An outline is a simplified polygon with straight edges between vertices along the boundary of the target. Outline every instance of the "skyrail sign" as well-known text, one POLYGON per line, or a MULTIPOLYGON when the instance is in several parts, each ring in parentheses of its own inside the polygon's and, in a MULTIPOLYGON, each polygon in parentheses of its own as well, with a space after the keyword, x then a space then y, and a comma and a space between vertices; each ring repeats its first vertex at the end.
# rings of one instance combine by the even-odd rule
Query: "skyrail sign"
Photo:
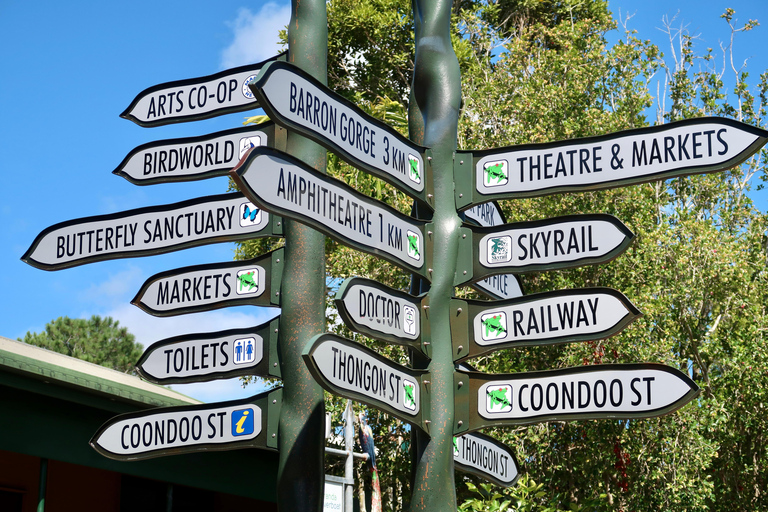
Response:
POLYGON ((455 469, 474 474, 503 487, 510 487, 514 485, 520 476, 518 464, 511 449, 502 443, 486 435, 474 432, 454 437, 454 447, 453 454, 455 469))
POLYGON ((326 333, 314 337, 309 341, 302 354, 309 370, 315 379, 323 388, 336 395, 355 400, 382 410, 398 418, 423 428, 424 397, 421 378, 424 372, 412 370, 388 360, 370 349, 350 340, 332 334, 326 333))
POLYGON ((273 123, 264 123, 257 126, 232 129, 198 137, 172 139, 152 142, 139 146, 131 151, 113 172, 136 185, 145 185, 158 183, 191 181, 226 175, 251 147, 274 144, 274 135, 275 127, 273 123))
POLYGON ((84 218, 63 222, 47 228, 38 235, 22 258, 26 263, 44 270, 56 270, 98 261, 159 254, 211 243, 239 241, 257 237, 281 235, 280 220, 263 211, 238 193, 232 193, 191 200, 167 205, 136 209, 118 213, 84 218))
POLYGON ((428 278, 426 260, 429 256, 430 250, 424 235, 424 223, 413 219, 380 202, 363 195, 346 184, 318 172, 293 157, 270 148, 256 147, 251 149, 230 174, 240 190, 259 207, 309 225, 321 232, 345 244, 366 252, 378 255, 407 270, 428 278))
POLYGON ((151 87, 139 93, 129 106, 120 116, 130 120, 141 126, 148 127, 205 119, 225 114, 260 108, 259 104, 249 87, 261 70, 269 62, 286 57, 284 53, 260 63, 238 67, 203 77, 168 82, 151 87))
POLYGON ((627 419, 655 417, 669 413, 681 407, 698 395, 700 389, 685 373, 657 363, 599 365, 527 373, 503 374, 457 373, 464 382, 469 381, 469 416, 468 427, 470 431, 488 427, 522 425, 552 421, 567 421, 585 419, 627 419))
POLYGON ((465 179, 457 184, 456 193, 457 206, 462 209, 494 199, 532 197, 565 192, 576 192, 617 187, 687 175, 720 171, 739 165, 763 146, 768 140, 768 131, 727 118, 703 117, 656 126, 624 131, 602 136, 540 144, 530 144, 475 152, 471 154, 457 154, 456 159, 473 163, 472 183, 465 179))
POLYGON ((491 302, 454 300, 452 306, 454 311, 456 334, 452 336, 457 360, 483 355, 500 349, 601 339, 609 337, 621 331, 642 313, 621 293, 609 288, 596 287, 590 288, 546 292, 508 301, 491 302), (464 329, 468 329, 469 346, 461 340, 464 329))
POLYGON ((90 442, 91 446, 102 455, 115 460, 127 461, 147 459, 167 455, 207 451, 230 450, 244 448, 257 448, 277 450, 277 422, 273 419, 279 416, 282 398, 282 388, 274 390, 243 400, 204 405, 166 407, 119 415, 105 423, 94 435, 90 442))
POLYGON ((280 369, 277 363, 277 345, 278 317, 269 322, 252 328, 228 330, 202 334, 192 334, 173 337, 153 343, 143 354, 136 365, 138 373, 143 379, 156 384, 164 385, 178 383, 203 382, 217 379, 244 376, 280 377, 280 369))
POLYGON ((413 143, 388 126, 375 119, 298 68, 286 62, 273 62, 265 67, 251 88, 259 100, 261 106, 274 121, 319 143, 340 156, 352 165, 384 179, 401 190, 433 207, 430 170, 425 155, 426 149, 413 143))
POLYGON ((192 266, 160 273, 148 279, 131 302, 149 314, 156 316, 171 316, 240 305, 279 306, 280 302, 279 291, 284 260, 282 248, 251 260, 192 266))

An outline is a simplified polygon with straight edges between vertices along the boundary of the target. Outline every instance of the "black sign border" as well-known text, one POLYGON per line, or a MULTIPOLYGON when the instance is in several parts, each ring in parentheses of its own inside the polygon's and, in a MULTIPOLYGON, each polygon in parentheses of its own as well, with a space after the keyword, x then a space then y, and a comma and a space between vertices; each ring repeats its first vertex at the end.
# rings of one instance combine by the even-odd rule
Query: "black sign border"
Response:
MULTIPOLYGON (((459 194, 466 191, 457 186, 455 194, 459 211, 496 199, 513 199, 537 197, 560 193, 581 192, 609 189, 691 175, 723 171, 741 164, 761 148, 768 140, 768 131, 728 118, 709 116, 677 121, 660 125, 617 131, 610 134, 543 143, 534 143, 461 153, 472 161, 471 184, 471 199, 460 198, 459 194), (715 165, 695 165, 681 167, 677 169, 587 185, 579 185, 557 186, 522 192, 508 192, 489 194, 481 194, 476 188, 477 161, 487 156, 503 153, 528 150, 547 150, 575 144, 591 144, 613 140, 622 137, 640 135, 651 135, 671 129, 708 123, 719 123, 754 135, 759 138, 741 153, 723 163, 715 165)), ((462 183, 466 187, 466 180, 462 183)))
POLYGON ((266 66, 255 82, 249 85, 259 101, 260 106, 272 120, 286 128, 301 134, 333 152, 346 162, 387 182, 408 195, 418 200, 433 210, 433 199, 427 196, 433 193, 431 166, 426 154, 428 149, 415 143, 401 134, 396 130, 366 113, 356 105, 335 92, 315 78, 294 65, 284 61, 276 61, 266 66), (279 69, 286 70, 301 77, 333 98, 337 102, 350 109, 371 124, 376 126, 420 155, 424 165, 424 186, 421 192, 406 187, 404 183, 381 170, 356 159, 343 148, 338 146, 332 141, 301 125, 283 117, 261 91, 265 83, 274 71, 279 69))
POLYGON ((259 63, 235 67, 209 75, 198 77, 166 82, 149 87, 139 92, 126 109, 121 113, 119 117, 129 120, 142 127, 153 127, 206 119, 222 115, 260 108, 257 98, 249 103, 234 107, 224 107, 201 114, 194 114, 172 117, 151 121, 141 121, 131 113, 141 99, 158 91, 191 85, 211 81, 242 72, 253 71, 256 75, 269 62, 287 58, 288 52, 286 51, 259 63))
POLYGON ((243 376, 280 377, 280 371, 274 372, 270 363, 270 345, 271 336, 278 327, 279 316, 269 321, 253 327, 224 330, 214 332, 185 334, 163 339, 154 343, 147 348, 136 363, 135 368, 140 377, 144 380, 158 385, 183 384, 195 382, 206 382, 243 376), (171 377, 161 378, 154 376, 144 369, 142 365, 149 358, 151 354, 166 347, 189 341, 197 340, 201 341, 229 336, 253 336, 258 335, 263 341, 263 351, 262 360, 254 366, 247 366, 240 368, 234 368, 226 372, 219 372, 215 371, 207 374, 183 377, 171 377))
POLYGON ((170 317, 199 312, 214 310, 232 306, 247 306, 276 307, 280 305, 279 296, 273 293, 280 290, 281 281, 275 283, 273 277, 282 275, 282 271, 275 272, 274 267, 281 264, 284 260, 282 247, 250 260, 239 260, 188 266, 161 272, 150 277, 144 282, 135 296, 130 302, 150 315, 158 317, 170 317), (150 286, 160 280, 193 272, 217 269, 227 269, 251 266, 255 265, 264 268, 266 276, 264 292, 256 297, 233 298, 210 304, 191 306, 186 306, 171 310, 163 311, 155 310, 141 301, 150 286), (283 260, 279 264, 276 260, 283 260))
POLYGON ((270 136, 274 141, 274 123, 270 121, 253 126, 240 127, 216 132, 204 135, 185 138, 175 138, 149 142, 136 147, 130 151, 112 173, 125 179, 134 185, 145 186, 160 183, 167 183, 197 181, 217 177, 224 177, 234 166, 227 166, 191 175, 174 175, 170 173, 163 173, 151 178, 137 180, 123 170, 131 158, 142 151, 173 145, 191 144, 208 141, 217 138, 234 134, 263 133, 267 136, 268 143, 271 147, 270 136))
POLYGON ((277 387, 248 398, 208 404, 163 407, 148 409, 143 411, 120 414, 103 423, 89 441, 90 446, 101 455, 114 460, 123 461, 135 461, 171 455, 211 451, 224 451, 243 448, 257 448, 277 451, 277 447, 268 446, 270 432, 268 415, 272 412, 271 401, 278 399, 272 397, 273 392, 281 395, 283 387, 277 387), (158 449, 129 455, 123 455, 112 452, 98 444, 98 438, 111 426, 118 421, 139 419, 158 414, 169 412, 181 412, 204 411, 229 407, 245 406, 252 405, 261 409, 262 426, 259 435, 252 439, 225 443, 206 443, 162 449, 158 449))
POLYGON ((327 236, 343 244, 366 253, 377 255, 400 268, 428 279, 430 278, 428 270, 431 248, 425 233, 426 222, 414 218, 403 214, 383 202, 363 195, 344 182, 320 173, 303 162, 288 154, 275 149, 259 146, 250 149, 234 169, 229 173, 237 186, 250 201, 266 211, 306 224, 327 236), (343 190, 348 197, 353 197, 361 204, 370 204, 387 211, 402 222, 419 230, 423 241, 423 264, 421 268, 408 265, 407 262, 377 248, 366 246, 333 231, 314 217, 290 209, 279 207, 269 204, 261 199, 242 176, 248 171, 253 161, 263 155, 282 160, 291 165, 295 165, 311 175, 316 179, 330 186, 343 190))
POLYGON ((565 368, 509 374, 489 374, 474 372, 455 372, 464 375, 469 379, 469 421, 468 432, 487 427, 498 427, 535 424, 553 421, 568 421, 602 419, 615 419, 619 420, 652 418, 668 414, 682 407, 695 398, 701 391, 698 385, 689 377, 678 369, 659 363, 617 363, 565 368), (676 401, 666 406, 650 410, 634 413, 615 413, 611 412, 545 414, 518 420, 512 419, 506 419, 490 420, 479 415, 477 399, 477 394, 481 385, 494 381, 515 381, 531 379, 539 377, 555 377, 565 375, 573 375, 584 374, 601 371, 629 371, 632 370, 654 370, 669 373, 680 379, 689 387, 689 391, 676 401))

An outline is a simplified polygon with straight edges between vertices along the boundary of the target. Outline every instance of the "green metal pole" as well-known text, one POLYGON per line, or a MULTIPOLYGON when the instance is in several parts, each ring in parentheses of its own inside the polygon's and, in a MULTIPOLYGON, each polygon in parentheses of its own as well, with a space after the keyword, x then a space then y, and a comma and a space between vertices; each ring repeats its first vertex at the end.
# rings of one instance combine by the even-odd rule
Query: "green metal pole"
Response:
POLYGON ((414 141, 431 148, 435 196, 435 209, 429 235, 434 249, 431 272, 431 287, 428 295, 432 358, 428 365, 431 381, 427 388, 430 395, 428 439, 419 439, 412 497, 410 510, 441 512, 456 510, 455 486, 453 464, 454 392, 453 382, 454 366, 451 346, 450 315, 450 300, 453 295, 458 252, 458 229, 461 223, 454 200, 453 158, 457 143, 457 129, 461 95, 460 71, 450 38, 450 26, 452 2, 448 0, 413 0, 415 41, 416 45, 415 65, 409 108, 409 126, 411 137, 414 141))
MULTIPOLYGON (((323 391, 310 374, 300 354, 310 337, 325 331, 325 283, 324 236, 317 231, 293 221, 284 220, 285 262, 282 286, 279 352, 284 389, 279 428, 279 461, 277 491, 278 509, 284 512, 321 511, 323 503, 324 471, 324 425, 325 421, 323 391)), ((327 80, 327 16, 325 0, 292 0, 292 10, 288 29, 289 49, 289 60, 325 84, 327 80)), ((315 143, 289 132, 287 142, 287 152, 324 173, 326 165, 326 151, 315 143)))

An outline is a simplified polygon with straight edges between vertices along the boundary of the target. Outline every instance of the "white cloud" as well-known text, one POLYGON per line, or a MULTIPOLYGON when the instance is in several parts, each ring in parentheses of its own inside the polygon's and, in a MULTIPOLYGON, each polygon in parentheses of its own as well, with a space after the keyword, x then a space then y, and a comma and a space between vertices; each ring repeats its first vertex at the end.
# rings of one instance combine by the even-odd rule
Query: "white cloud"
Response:
POLYGON ((141 268, 133 264, 129 263, 125 269, 110 275, 106 281, 98 284, 93 284, 86 290, 80 292, 80 299, 85 301, 96 302, 102 304, 115 304, 127 301, 125 297, 132 298, 135 291, 139 289, 145 278, 144 273, 141 268))
POLYGON ((286 27, 290 19, 290 4, 283 5, 273 2, 268 2, 255 14, 246 8, 241 8, 235 21, 229 23, 234 33, 234 40, 230 46, 222 51, 222 68, 225 69, 259 62, 278 54, 280 50, 278 43, 278 32, 286 27))

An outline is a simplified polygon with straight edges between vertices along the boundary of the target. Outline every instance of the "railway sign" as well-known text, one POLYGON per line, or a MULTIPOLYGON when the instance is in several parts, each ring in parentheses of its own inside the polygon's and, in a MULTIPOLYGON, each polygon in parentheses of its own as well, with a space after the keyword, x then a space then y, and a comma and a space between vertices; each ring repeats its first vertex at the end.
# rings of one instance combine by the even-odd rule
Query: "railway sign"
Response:
POLYGON ((414 347, 426 352, 420 341, 422 326, 427 324, 422 316, 422 297, 417 297, 392 289, 372 280, 356 277, 345 280, 336 292, 334 301, 341 318, 351 330, 385 341, 414 347))
POLYGON ((427 372, 410 369, 388 360, 365 346, 330 333, 316 335, 309 341, 302 354, 309 371, 322 387, 333 394, 361 402, 425 429, 423 410, 428 408, 425 401, 428 397, 423 391, 424 387, 423 378, 427 372))
POLYGON ((279 290, 281 282, 284 258, 282 248, 251 260, 191 266, 160 273, 149 278, 143 285, 131 303, 153 316, 170 316, 210 310, 231 306, 251 305, 258 306, 279 306, 280 302, 279 290))
POLYGON ((454 437, 454 449, 453 454, 455 469, 474 474, 503 487, 512 487, 520 477, 519 466, 511 449, 502 443, 486 435, 475 432, 454 437))
POLYGON ((604 214, 590 215, 573 215, 530 222, 508 224, 501 226, 471 228, 471 237, 461 238, 462 250, 467 255, 471 250, 471 256, 464 256, 472 261, 472 273, 463 276, 464 281, 473 281, 490 275, 511 272, 527 272, 568 268, 590 264, 603 263, 611 260, 625 251, 635 236, 626 226, 613 216, 604 214))
POLYGON ((82 218, 53 225, 41 232, 21 259, 31 265, 44 270, 58 270, 97 261, 159 254, 211 243, 238 241, 258 237, 282 235, 281 220, 266 212, 262 211, 239 193, 232 193, 190 200, 167 205, 142 208, 112 214, 82 218))
POLYGON ((277 450, 277 422, 282 401, 282 387, 254 396, 248 399, 202 405, 164 407, 138 412, 118 415, 101 426, 90 441, 90 445, 103 456, 116 460, 129 461, 146 459, 168 455, 207 451, 216 451, 246 448, 257 448, 277 450))
MULTIPOLYGON (((524 295, 523 289, 519 277, 513 274, 500 274, 487 277, 472 284, 472 288, 495 300, 507 300, 519 297, 524 295)), ((485 227, 500 226, 506 224, 506 220, 504 214, 498 205, 495 201, 477 205, 463 212, 466 221, 475 225, 485 227)), ((469 258, 474 258, 470 254, 469 258)))
POLYGON ((275 123, 267 122, 256 126, 239 128, 218 132, 203 136, 165 140, 147 143, 133 149, 113 172, 136 185, 146 185, 158 183, 190 181, 226 175, 233 168, 249 148, 262 145, 273 146, 275 138, 275 123))
POLYGON ((259 108, 259 104, 249 87, 263 67, 269 62, 285 58, 287 52, 259 63, 234 68, 206 76, 163 83, 146 89, 137 95, 126 110, 120 116, 144 127, 152 127, 168 124, 199 120, 226 114, 259 108))
POLYGON ((236 329, 208 333, 182 335, 158 341, 147 348, 137 363, 137 371, 143 379, 156 384, 164 385, 178 383, 202 382, 218 379, 242 376, 281 377, 277 356, 278 317, 271 321, 252 328, 236 329))
POLYGON ((664 415, 681 407, 698 395, 700 389, 685 373, 659 363, 597 365, 536 372, 508 374, 456 373, 454 379, 461 399, 457 398, 457 417, 462 423, 455 428, 455 433, 496 426, 524 425, 549 421, 567 421, 583 419, 625 419, 646 418, 664 415))
POLYGON ((458 209, 462 209, 494 199, 532 197, 565 192, 575 192, 616 187, 689 175, 720 171, 739 165, 764 145, 768 139, 768 131, 727 118, 703 117, 656 126, 623 131, 601 136, 542 144, 529 144, 456 155, 462 166, 471 165, 472 172, 457 172, 456 197, 458 209))
POLYGON ((361 194, 346 184, 318 172, 293 157, 273 149, 264 147, 253 147, 230 174, 240 190, 259 207, 309 225, 328 236, 362 251, 375 254, 411 272, 428 278, 429 274, 426 262, 431 256, 429 243, 425 239, 425 223, 411 218, 382 203, 361 194))
POLYGON ((618 333, 641 314, 623 294, 610 288, 596 287, 540 293, 508 301, 489 302, 485 301, 464 301, 456 299, 452 301, 452 339, 456 361, 496 351, 501 349, 592 340, 606 338, 618 333))
POLYGON ((337 154, 351 164, 387 181, 406 193, 433 207, 431 170, 426 155, 426 148, 417 145, 401 135, 392 128, 377 120, 300 69, 286 62, 274 62, 266 65, 251 88, 258 99, 261 106, 275 122, 314 140, 337 154))

